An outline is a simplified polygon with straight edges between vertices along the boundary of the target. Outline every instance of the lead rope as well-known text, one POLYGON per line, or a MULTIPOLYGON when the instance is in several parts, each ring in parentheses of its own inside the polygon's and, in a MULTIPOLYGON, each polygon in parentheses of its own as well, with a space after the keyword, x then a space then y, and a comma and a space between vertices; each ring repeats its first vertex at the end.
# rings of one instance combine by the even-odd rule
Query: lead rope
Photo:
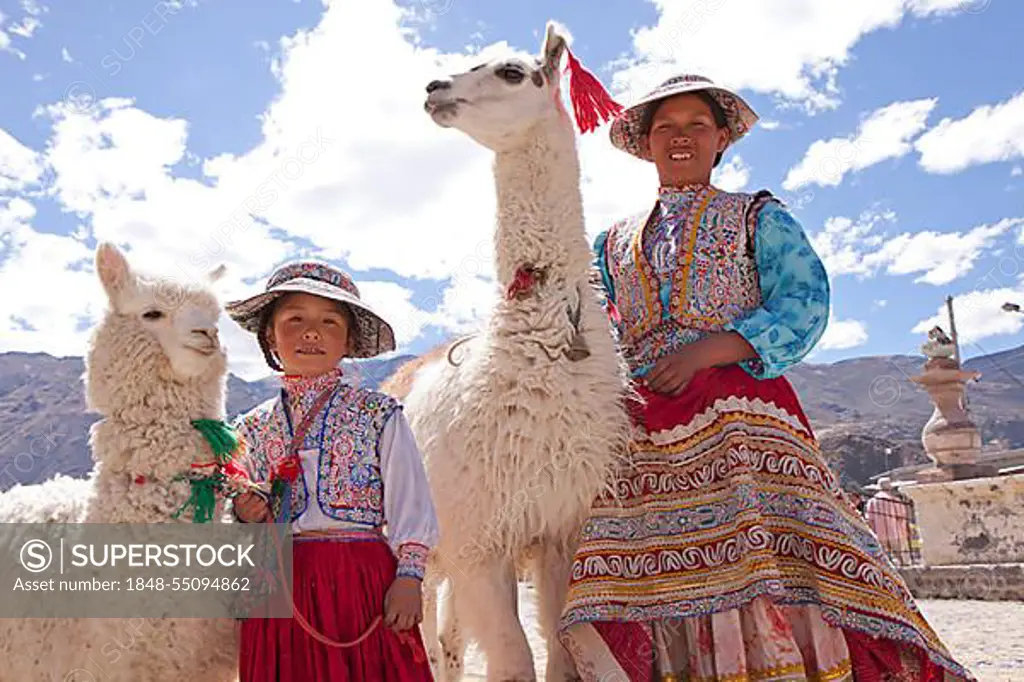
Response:
MULTIPOLYGON (((275 474, 275 482, 283 481, 281 509, 277 521, 283 523, 290 523, 290 501, 291 482, 300 470, 297 454, 314 419, 324 407, 336 388, 330 387, 322 392, 296 428, 289 450, 289 456, 275 474)), ((340 648, 351 648, 364 642, 383 621, 382 615, 377 615, 360 636, 348 642, 334 640, 319 632, 299 611, 294 601, 292 593, 286 583, 282 548, 278 537, 272 530, 278 564, 282 577, 281 584, 292 610, 293 617, 304 631, 316 640, 325 645, 340 648)), ((413 650, 414 662, 421 663, 426 660, 425 653, 419 643, 410 632, 399 632, 395 634, 413 650)))

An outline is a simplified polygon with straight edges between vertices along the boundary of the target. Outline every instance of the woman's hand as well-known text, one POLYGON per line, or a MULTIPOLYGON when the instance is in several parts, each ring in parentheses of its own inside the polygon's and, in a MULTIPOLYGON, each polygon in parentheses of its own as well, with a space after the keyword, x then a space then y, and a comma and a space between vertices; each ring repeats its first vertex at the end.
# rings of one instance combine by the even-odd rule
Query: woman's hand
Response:
POLYGON ((654 392, 667 395, 678 396, 683 392, 696 372, 709 366, 705 362, 698 348, 685 348, 677 352, 661 357, 644 379, 647 386, 654 392))
POLYGON ((397 632, 408 630, 422 621, 422 607, 421 582, 416 578, 401 576, 396 578, 386 593, 384 605, 385 614, 384 624, 397 632))
POLYGON ((262 497, 255 493, 251 492, 246 492, 235 497, 233 504, 235 512, 238 517, 242 522, 249 523, 255 523, 267 521, 270 517, 270 509, 268 504, 262 497))
POLYGON ((757 357, 757 353, 745 339, 734 331, 712 333, 700 340, 687 345, 678 351, 660 358, 645 378, 646 385, 655 392, 675 396, 681 395, 696 372, 707 368, 727 366, 744 360, 757 357))

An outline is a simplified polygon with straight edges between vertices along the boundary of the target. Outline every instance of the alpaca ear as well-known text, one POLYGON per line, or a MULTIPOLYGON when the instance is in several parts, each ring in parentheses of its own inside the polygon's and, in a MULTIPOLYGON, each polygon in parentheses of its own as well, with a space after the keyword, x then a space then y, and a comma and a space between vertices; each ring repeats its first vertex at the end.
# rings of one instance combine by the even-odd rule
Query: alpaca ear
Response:
POLYGON ((109 242, 102 242, 97 249, 95 263, 99 278, 109 298, 113 301, 124 292, 132 277, 131 268, 122 252, 113 244, 109 242))
POLYGON ((214 269, 207 274, 207 278, 210 283, 214 283, 220 280, 224 276, 227 271, 227 266, 222 263, 214 269))
POLYGON ((560 71, 562 57, 568 44, 569 32, 556 21, 548 21, 546 28, 545 42, 542 50, 544 71, 550 77, 557 75, 560 71))

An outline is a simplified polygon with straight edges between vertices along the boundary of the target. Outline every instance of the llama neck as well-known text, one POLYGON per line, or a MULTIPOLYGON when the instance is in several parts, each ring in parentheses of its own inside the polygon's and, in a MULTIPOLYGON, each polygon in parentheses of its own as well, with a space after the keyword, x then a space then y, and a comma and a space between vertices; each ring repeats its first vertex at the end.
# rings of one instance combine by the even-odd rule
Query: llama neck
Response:
POLYGON ((580 186, 580 169, 572 123, 566 118, 556 114, 540 122, 524 144, 512 150, 497 153, 494 166, 497 198, 497 224, 495 238, 497 275, 502 285, 508 285, 518 268, 524 265, 548 268, 550 275, 571 280, 586 278, 590 261, 589 248, 585 234, 580 186))
POLYGON ((183 384, 159 381, 147 386, 144 394, 127 390, 123 396, 115 395, 114 403, 109 410, 109 416, 125 424, 152 423, 155 419, 163 422, 178 421, 187 424, 196 419, 224 419, 224 390, 221 384, 208 378, 183 384))

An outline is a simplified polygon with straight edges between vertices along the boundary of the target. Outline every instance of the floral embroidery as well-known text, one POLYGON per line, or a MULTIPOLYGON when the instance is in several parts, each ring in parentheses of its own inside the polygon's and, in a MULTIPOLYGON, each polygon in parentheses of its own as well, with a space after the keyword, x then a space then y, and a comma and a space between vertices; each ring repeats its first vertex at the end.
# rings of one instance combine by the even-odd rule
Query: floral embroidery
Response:
POLYGON ((397 576, 415 577, 422 580, 425 574, 427 561, 429 550, 426 546, 415 542, 406 542, 400 546, 397 553, 398 557, 398 567, 396 573, 397 576))
POLYGON ((727 322, 760 305, 756 263, 751 248, 754 227, 747 218, 747 212, 754 200, 754 195, 729 193, 705 185, 677 190, 662 190, 654 210, 649 216, 637 215, 613 225, 603 243, 602 255, 621 323, 619 331, 625 354, 633 370, 641 370, 654 364, 657 358, 724 326, 727 322))
POLYGON ((826 271, 798 222, 767 191, 754 194, 724 192, 708 185, 660 190, 658 202, 651 213, 634 215, 613 225, 595 241, 597 263, 608 298, 608 306, 622 350, 635 375, 644 373, 661 357, 716 331, 732 330, 741 334, 757 351, 758 357, 740 364, 749 373, 762 379, 778 376, 805 356, 820 339, 828 320, 829 288, 826 271))
MULTIPOLYGON (((290 416, 279 397, 269 400, 237 419, 235 424, 248 446, 248 455, 244 464, 251 479, 257 483, 268 483, 269 472, 274 471, 285 457, 291 438, 291 425, 299 420, 322 388, 334 381, 339 386, 324 412, 317 417, 306 436, 303 448, 320 448, 316 496, 320 508, 329 518, 379 527, 384 524, 383 486, 377 449, 378 438, 388 418, 399 404, 393 398, 371 390, 341 383, 339 372, 307 380, 285 379, 290 416)), ((298 476, 292 484, 292 521, 297 520, 307 508, 309 495, 304 476, 298 476)))

